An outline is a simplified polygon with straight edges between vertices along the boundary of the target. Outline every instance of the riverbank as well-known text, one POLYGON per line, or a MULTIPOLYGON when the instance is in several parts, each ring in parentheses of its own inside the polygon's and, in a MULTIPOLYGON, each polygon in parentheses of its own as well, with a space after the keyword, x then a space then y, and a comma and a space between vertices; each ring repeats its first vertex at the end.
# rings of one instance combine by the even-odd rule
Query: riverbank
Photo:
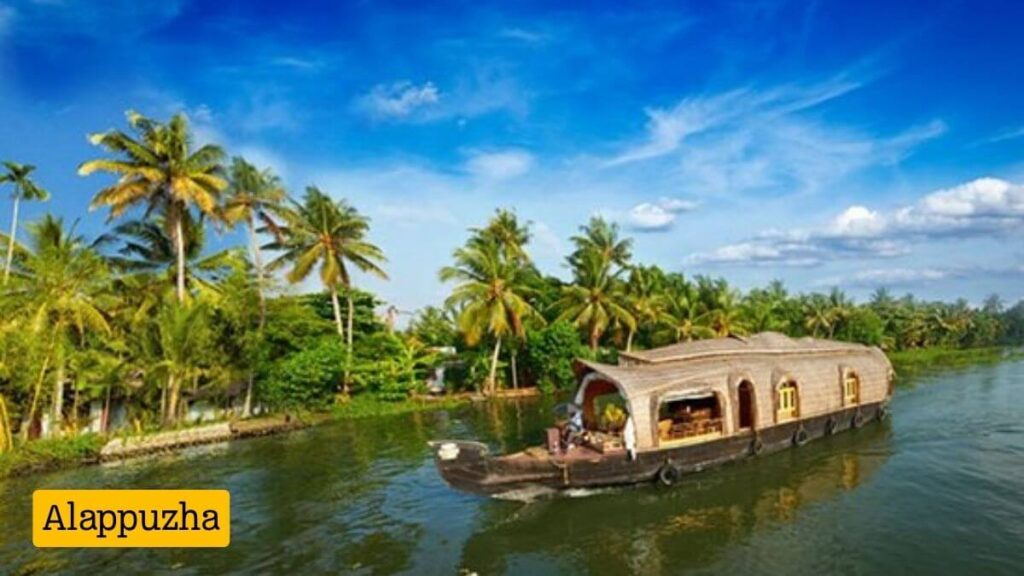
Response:
POLYGON ((230 441, 249 437, 281 433, 335 421, 381 417, 417 412, 455 408, 473 401, 471 394, 432 398, 415 398, 399 402, 381 400, 371 396, 356 396, 323 412, 303 412, 287 415, 274 415, 209 425, 192 426, 170 431, 157 431, 140 435, 105 435, 86 433, 71 437, 36 440, 20 445, 10 452, 0 455, 0 479, 96 464, 102 461, 130 458, 160 452, 171 452, 199 444, 230 441))
MULTIPOLYGON (((74 437, 38 440, 19 446, 13 451, 0 455, 0 479, 99 463, 103 460, 122 459, 155 452, 172 452, 195 444, 230 441, 257 435, 275 434, 335 421, 384 417, 417 412, 455 408, 485 398, 472 392, 438 397, 420 397, 398 402, 385 401, 369 395, 356 396, 323 412, 298 412, 288 416, 276 415, 222 423, 223 431, 199 432, 197 427, 132 436, 82 434, 74 437), (117 443, 120 438, 121 445, 134 448, 110 447, 104 455, 104 448, 117 443)), ((897 375, 898 382, 923 372, 999 362, 1024 357, 1024 348, 989 347, 972 349, 929 348, 889 353, 897 375)), ((515 398, 537 394, 536 390, 503 391, 497 398, 515 398)))
POLYGON ((1024 349, 1018 348, 996 347, 962 349, 928 348, 900 351, 887 353, 896 373, 897 382, 904 381, 909 377, 933 370, 943 370, 975 365, 996 363, 1013 359, 1024 358, 1024 349))

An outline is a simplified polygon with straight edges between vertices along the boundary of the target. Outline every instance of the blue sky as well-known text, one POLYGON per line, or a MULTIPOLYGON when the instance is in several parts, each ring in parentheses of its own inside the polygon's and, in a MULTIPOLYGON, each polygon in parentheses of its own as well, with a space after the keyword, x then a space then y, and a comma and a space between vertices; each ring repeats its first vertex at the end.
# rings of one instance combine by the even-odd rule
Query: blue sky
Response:
MULTIPOLYGON (((96 154, 84 135, 123 125, 129 107, 159 118, 183 110, 196 126, 196 136, 276 170, 296 194, 309 182, 350 201, 373 218, 373 238, 389 254, 391 281, 362 280, 386 299, 409 310, 444 299, 436 273, 467 234, 497 207, 511 207, 533 224, 532 254, 544 271, 563 276, 568 237, 595 212, 616 220, 635 239, 637 259, 686 273, 722 275, 744 289, 780 278, 794 290, 825 290, 836 284, 861 297, 881 285, 931 298, 966 297, 975 303, 993 291, 1012 301, 1024 296, 1024 66, 1024 39, 1019 30, 1024 4, 1016 2, 804 2, 580 3, 579 8, 551 8, 548 3, 414 2, 105 1, 0 0, 0 157, 39 165, 38 180, 55 194, 50 204, 26 207, 29 218, 48 210, 80 220, 79 230, 92 236, 104 226, 105 213, 86 213, 90 196, 104 183, 103 177, 79 178, 75 166, 96 154)), ((0 199, 0 219, 8 218, 10 202, 0 199)))

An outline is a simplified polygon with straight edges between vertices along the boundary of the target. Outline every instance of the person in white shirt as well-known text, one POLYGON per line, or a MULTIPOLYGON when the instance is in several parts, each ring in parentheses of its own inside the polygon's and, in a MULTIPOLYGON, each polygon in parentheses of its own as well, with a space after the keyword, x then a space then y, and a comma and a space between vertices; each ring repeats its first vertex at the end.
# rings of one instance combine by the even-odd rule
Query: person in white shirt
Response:
POLYGON ((635 448, 636 444, 635 431, 635 427, 633 419, 631 415, 629 415, 625 423, 623 430, 623 436, 624 444, 630 459, 635 461, 636 457, 636 452, 635 448))

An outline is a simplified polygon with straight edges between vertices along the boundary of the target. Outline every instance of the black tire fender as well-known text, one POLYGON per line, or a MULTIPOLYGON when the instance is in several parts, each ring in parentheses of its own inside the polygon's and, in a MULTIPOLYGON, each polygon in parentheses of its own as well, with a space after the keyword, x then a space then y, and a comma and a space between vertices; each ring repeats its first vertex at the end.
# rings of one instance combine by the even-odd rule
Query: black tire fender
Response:
POLYGON ((761 438, 757 437, 752 440, 750 447, 750 451, 751 455, 757 456, 763 453, 765 448, 764 443, 761 438))
POLYGON ((864 423, 864 416, 862 412, 858 409, 851 420, 851 427, 855 429, 860 428, 864 423))
POLYGON ((677 467, 667 461, 658 471, 657 475, 657 479, 660 484, 664 486, 671 486, 677 482, 681 475, 680 471, 677 467))
POLYGON ((889 414, 889 409, 887 405, 883 404, 878 408, 876 417, 878 421, 882 421, 888 418, 889 414))
POLYGON ((795 446, 802 446, 806 444, 809 440, 809 436, 807 432, 802 425, 794 433, 792 441, 795 446))
POLYGON ((838 423, 834 417, 830 416, 827 420, 824 427, 824 432, 826 436, 830 436, 834 434, 836 430, 838 423))

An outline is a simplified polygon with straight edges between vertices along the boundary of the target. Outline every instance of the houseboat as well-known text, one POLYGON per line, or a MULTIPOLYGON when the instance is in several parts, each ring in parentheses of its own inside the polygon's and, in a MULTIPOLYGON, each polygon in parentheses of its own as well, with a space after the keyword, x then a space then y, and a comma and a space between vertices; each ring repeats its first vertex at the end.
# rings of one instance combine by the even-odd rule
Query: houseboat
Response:
POLYGON ((671 485, 684 475, 723 463, 805 445, 809 441, 884 419, 892 392, 893 368, 883 352, 876 347, 809 338, 793 339, 779 333, 767 333, 682 343, 656 349, 620 353, 617 366, 577 360, 578 387, 565 419, 547 430, 547 444, 508 455, 491 455, 486 444, 453 439, 431 442, 441 477, 452 487, 481 495, 513 497, 522 493, 652 482, 671 485))

